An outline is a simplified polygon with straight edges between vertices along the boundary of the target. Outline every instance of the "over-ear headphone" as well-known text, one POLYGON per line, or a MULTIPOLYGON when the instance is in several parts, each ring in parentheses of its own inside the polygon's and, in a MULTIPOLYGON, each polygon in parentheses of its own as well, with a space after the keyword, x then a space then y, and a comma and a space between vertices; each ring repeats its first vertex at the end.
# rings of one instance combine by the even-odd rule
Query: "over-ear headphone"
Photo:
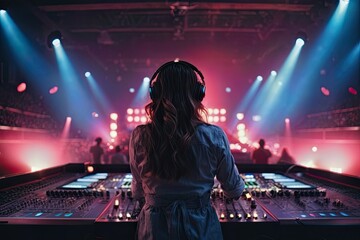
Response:
POLYGON ((154 81, 160 72, 170 65, 175 64, 181 64, 185 66, 189 67, 196 73, 200 76, 200 81, 202 82, 197 81, 196 85, 195 94, 194 98, 199 101, 201 102, 205 96, 205 90, 206 90, 204 78, 203 74, 193 65, 185 61, 181 61, 173 62, 175 61, 171 61, 164 64, 156 70, 151 79, 149 85, 149 91, 150 97, 153 101, 159 98, 160 94, 160 90, 156 81, 154 83, 154 81))

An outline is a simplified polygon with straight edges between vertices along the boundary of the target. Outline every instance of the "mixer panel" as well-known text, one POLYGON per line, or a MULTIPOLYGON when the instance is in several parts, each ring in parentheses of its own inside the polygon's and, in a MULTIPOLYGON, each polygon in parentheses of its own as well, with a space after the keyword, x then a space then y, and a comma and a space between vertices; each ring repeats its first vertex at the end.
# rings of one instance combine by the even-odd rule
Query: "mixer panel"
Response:
MULTIPOLYGON (((293 171, 281 171, 275 167, 271 172, 268 167, 265 171, 248 171, 249 167, 239 166, 239 170, 246 169, 241 175, 245 182, 246 189, 238 200, 226 198, 219 182, 215 179, 214 184, 210 197, 210 201, 216 212, 222 227, 225 239, 237 239, 238 234, 243 234, 244 227, 253 231, 252 235, 269 237, 273 239, 287 239, 294 234, 301 236, 310 230, 303 229, 305 225, 315 226, 319 225, 328 226, 326 239, 336 239, 342 234, 346 233, 350 240, 353 235, 360 234, 360 188, 359 179, 324 173, 316 171, 312 173, 307 169, 299 167, 293 171), (343 226, 347 231, 337 229, 335 234, 331 230, 335 227, 343 226), (283 235, 278 233, 290 229, 288 234, 283 235)), ((37 225, 61 225, 89 225, 79 236, 85 233, 95 237, 112 238, 120 228, 130 239, 135 233, 138 216, 144 204, 132 198, 131 186, 132 176, 130 171, 116 170, 116 166, 95 166, 95 172, 88 172, 82 167, 77 164, 70 164, 50 170, 46 170, 34 175, 0 179, 0 229, 14 233, 12 226, 23 227, 37 225)), ((14 232, 20 236, 34 233, 32 227, 25 231, 14 232)), ((322 236, 325 232, 320 231, 317 236, 322 236)), ((58 228, 60 236, 62 230, 58 228)))

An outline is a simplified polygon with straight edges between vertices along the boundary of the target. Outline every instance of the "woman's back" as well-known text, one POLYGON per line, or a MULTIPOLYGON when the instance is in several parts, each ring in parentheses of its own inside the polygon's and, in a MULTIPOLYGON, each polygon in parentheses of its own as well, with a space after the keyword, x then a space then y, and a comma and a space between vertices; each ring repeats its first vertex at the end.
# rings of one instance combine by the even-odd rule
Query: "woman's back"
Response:
POLYGON ((182 61, 171 61, 161 66, 152 76, 149 89, 151 101, 145 108, 149 119, 149 124, 136 127, 131 136, 129 147, 130 166, 133 175, 132 190, 135 199, 144 200, 144 205, 139 215, 137 238, 142 239, 222 239, 221 227, 214 208, 210 205, 210 193, 214 183, 215 176, 221 184, 226 197, 233 198, 239 198, 244 188, 244 183, 239 175, 229 148, 228 140, 224 132, 218 127, 205 123, 203 116, 205 109, 201 102, 205 95, 205 82, 202 73, 192 64, 182 61))
POLYGON ((132 184, 133 196, 138 199, 144 197, 147 203, 144 207, 140 217, 138 235, 139 239, 187 239, 191 236, 195 239, 222 239, 222 235, 221 230, 217 216, 209 201, 210 195, 214 182, 215 175, 223 187, 226 196, 230 198, 239 198, 245 185, 241 179, 235 166, 233 157, 230 152, 226 135, 219 127, 211 125, 203 124, 197 127, 189 149, 186 155, 191 159, 189 169, 186 175, 177 180, 166 180, 151 176, 141 176, 144 171, 142 162, 145 160, 144 147, 140 145, 145 126, 139 126, 134 131, 130 143, 130 155, 135 154, 130 158, 136 161, 130 162, 133 175, 137 184, 132 184), (183 220, 173 222, 178 218, 183 220))

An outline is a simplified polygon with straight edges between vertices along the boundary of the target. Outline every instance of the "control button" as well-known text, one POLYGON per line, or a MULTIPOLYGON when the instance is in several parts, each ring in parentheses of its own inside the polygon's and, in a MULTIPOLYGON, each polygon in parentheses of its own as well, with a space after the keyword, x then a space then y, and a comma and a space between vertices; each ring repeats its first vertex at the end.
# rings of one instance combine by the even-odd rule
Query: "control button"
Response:
POLYGON ((220 219, 223 219, 221 220, 225 219, 225 214, 223 213, 220 214, 220 219))
POLYGON ((238 219, 242 219, 242 214, 240 213, 238 213, 237 216, 238 219))
POLYGON ((245 219, 249 220, 247 219, 251 219, 251 214, 250 213, 246 213, 245 218, 245 219))
POLYGON ((258 215, 255 211, 255 213, 253 213, 253 217, 254 219, 258 219, 258 215))
POLYGON ((233 219, 234 218, 234 214, 232 213, 229 214, 230 219, 233 219))
POLYGON ((121 211, 118 215, 118 219, 122 220, 123 219, 123 215, 121 211))
POLYGON ((115 199, 114 204, 114 208, 118 208, 119 206, 119 199, 115 199))

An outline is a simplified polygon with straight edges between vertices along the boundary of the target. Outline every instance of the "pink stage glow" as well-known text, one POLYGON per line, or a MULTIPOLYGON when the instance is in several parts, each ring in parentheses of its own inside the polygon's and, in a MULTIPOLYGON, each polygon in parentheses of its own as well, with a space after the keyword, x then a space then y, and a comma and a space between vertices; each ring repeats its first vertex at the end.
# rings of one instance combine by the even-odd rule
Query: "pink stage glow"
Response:
POLYGON ((351 94, 356 95, 357 95, 357 90, 355 88, 351 87, 349 87, 348 90, 351 94))
POLYGON ((13 153, 18 157, 20 162, 28 167, 29 171, 35 171, 40 170, 59 165, 64 164, 60 162, 61 156, 61 150, 58 145, 55 141, 54 143, 46 141, 37 141, 39 142, 32 141, 32 142, 18 148, 17 153, 13 153))
POLYGON ((321 93, 322 91, 323 95, 328 96, 330 95, 330 91, 326 88, 325 87, 321 87, 321 93))
MULTIPOLYGON (((313 168, 319 168, 327 171, 340 172, 355 176, 360 176, 360 163, 358 159, 360 155, 360 149, 358 146, 358 141, 352 140, 331 140, 295 138, 293 138, 291 139, 292 143, 292 147, 288 148, 291 155, 295 158, 297 164, 313 168), (315 146, 317 151, 312 151, 315 146)), ((287 139, 281 138, 282 146, 287 147, 285 143, 287 139)))
POLYGON ((20 92, 24 92, 26 89, 26 83, 20 83, 17 87, 17 91, 20 92))
POLYGON ((55 87, 52 87, 49 91, 50 94, 54 94, 58 91, 58 87, 57 86, 53 86, 55 87))

